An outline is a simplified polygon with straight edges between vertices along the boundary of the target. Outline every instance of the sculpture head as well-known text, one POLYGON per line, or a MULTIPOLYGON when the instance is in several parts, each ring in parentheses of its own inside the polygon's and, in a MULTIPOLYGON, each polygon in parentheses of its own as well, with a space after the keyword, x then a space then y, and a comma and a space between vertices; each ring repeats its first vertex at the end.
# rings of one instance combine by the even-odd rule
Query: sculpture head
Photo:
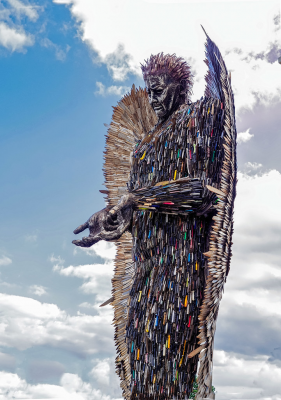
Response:
POLYGON ((155 112, 158 117, 159 122, 165 121, 178 107, 189 99, 193 82, 193 77, 190 70, 190 66, 181 58, 177 57, 174 55, 160 53, 156 55, 151 55, 149 59, 145 61, 145 65, 141 65, 142 70, 149 97, 149 101, 155 112))

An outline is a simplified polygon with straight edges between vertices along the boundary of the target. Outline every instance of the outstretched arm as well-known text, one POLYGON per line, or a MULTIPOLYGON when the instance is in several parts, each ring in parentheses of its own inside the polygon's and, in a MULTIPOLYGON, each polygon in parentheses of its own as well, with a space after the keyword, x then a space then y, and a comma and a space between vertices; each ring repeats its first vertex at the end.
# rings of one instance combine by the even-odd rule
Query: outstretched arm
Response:
POLYGON ((217 198, 216 195, 224 197, 224 193, 215 188, 208 186, 204 189, 198 179, 183 178, 178 180, 169 182, 161 182, 155 186, 138 189, 121 197, 117 205, 111 208, 107 207, 94 214, 83 224, 74 230, 74 234, 78 234, 88 228, 90 232, 89 236, 81 238, 83 240, 73 240, 72 243, 81 247, 89 247, 101 240, 111 241, 119 239, 125 231, 130 231, 132 219, 133 211, 139 209, 145 209, 156 210, 159 212, 171 212, 186 213, 195 212, 198 216, 211 211, 213 205, 217 198))
POLYGON ((169 212, 188 213, 193 212, 199 215, 205 214, 211 210, 214 203, 217 199, 217 196, 221 197, 225 194, 221 191, 208 185, 204 187, 199 179, 183 178, 173 181, 160 182, 154 186, 133 190, 132 193, 135 197, 135 206, 139 209, 153 209, 159 212, 169 212))

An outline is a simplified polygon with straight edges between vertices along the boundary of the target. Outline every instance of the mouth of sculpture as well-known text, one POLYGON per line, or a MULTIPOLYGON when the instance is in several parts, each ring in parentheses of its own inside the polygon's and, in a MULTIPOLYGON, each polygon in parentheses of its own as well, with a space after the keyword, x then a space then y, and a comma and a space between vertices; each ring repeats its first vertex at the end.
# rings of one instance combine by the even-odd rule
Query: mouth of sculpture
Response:
POLYGON ((154 106, 153 104, 153 108, 155 112, 156 113, 163 113, 164 111, 163 106, 159 104, 155 104, 154 106))

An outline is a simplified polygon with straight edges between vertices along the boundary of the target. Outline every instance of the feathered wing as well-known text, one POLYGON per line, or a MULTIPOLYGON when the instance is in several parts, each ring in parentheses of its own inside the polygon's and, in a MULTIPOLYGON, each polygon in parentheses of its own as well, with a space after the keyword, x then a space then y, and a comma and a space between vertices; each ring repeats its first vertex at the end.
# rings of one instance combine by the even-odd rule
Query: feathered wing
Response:
MULTIPOLYGON (((131 169, 131 161, 134 148, 138 140, 142 140, 153 127, 158 120, 153 110, 148 101, 148 96, 145 89, 141 89, 137 90, 133 84, 130 94, 124 96, 114 109, 111 123, 106 136, 106 143, 104 155, 104 169, 105 183, 107 190, 107 201, 110 206, 116 205, 121 196, 126 192, 127 188, 128 176, 131 169)), ((112 291, 113 299, 111 303, 114 309, 115 342, 117 351, 116 364, 116 368, 121 380, 121 386, 125 399, 129 399, 131 394, 129 388, 131 381, 131 372, 125 340, 125 332, 129 296, 134 276, 134 270, 132 260, 132 237, 130 233, 124 233, 120 239, 116 241, 117 249, 114 274, 112 281, 112 291)))
POLYGON ((218 48, 215 44, 204 31, 207 37, 206 45, 206 59, 205 61, 208 66, 208 72, 205 78, 206 80, 205 96, 217 98, 221 101, 224 112, 224 121, 223 125, 224 131, 224 153, 220 189, 226 195, 220 197, 220 201, 216 204, 217 213, 213 220, 214 220, 210 234, 210 257, 208 261, 208 266, 209 274, 204 293, 204 299, 199 318, 199 341, 200 345, 204 345, 205 349, 200 355, 200 365, 198 377, 198 392, 196 397, 198 400, 208 397, 212 392, 212 374, 213 356, 214 336, 219 306, 230 265, 233 228, 233 211, 234 201, 236 194, 237 171, 236 148, 236 132, 234 98, 231 86, 231 81, 221 54, 218 48))

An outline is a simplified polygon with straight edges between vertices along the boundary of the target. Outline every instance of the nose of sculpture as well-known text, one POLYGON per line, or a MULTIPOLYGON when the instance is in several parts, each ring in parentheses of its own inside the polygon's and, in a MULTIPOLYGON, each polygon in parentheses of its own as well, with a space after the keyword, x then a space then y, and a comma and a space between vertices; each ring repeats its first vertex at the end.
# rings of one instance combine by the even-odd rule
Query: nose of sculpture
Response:
POLYGON ((157 103, 157 98, 156 94, 154 90, 150 90, 149 93, 149 102, 152 107, 157 103))

